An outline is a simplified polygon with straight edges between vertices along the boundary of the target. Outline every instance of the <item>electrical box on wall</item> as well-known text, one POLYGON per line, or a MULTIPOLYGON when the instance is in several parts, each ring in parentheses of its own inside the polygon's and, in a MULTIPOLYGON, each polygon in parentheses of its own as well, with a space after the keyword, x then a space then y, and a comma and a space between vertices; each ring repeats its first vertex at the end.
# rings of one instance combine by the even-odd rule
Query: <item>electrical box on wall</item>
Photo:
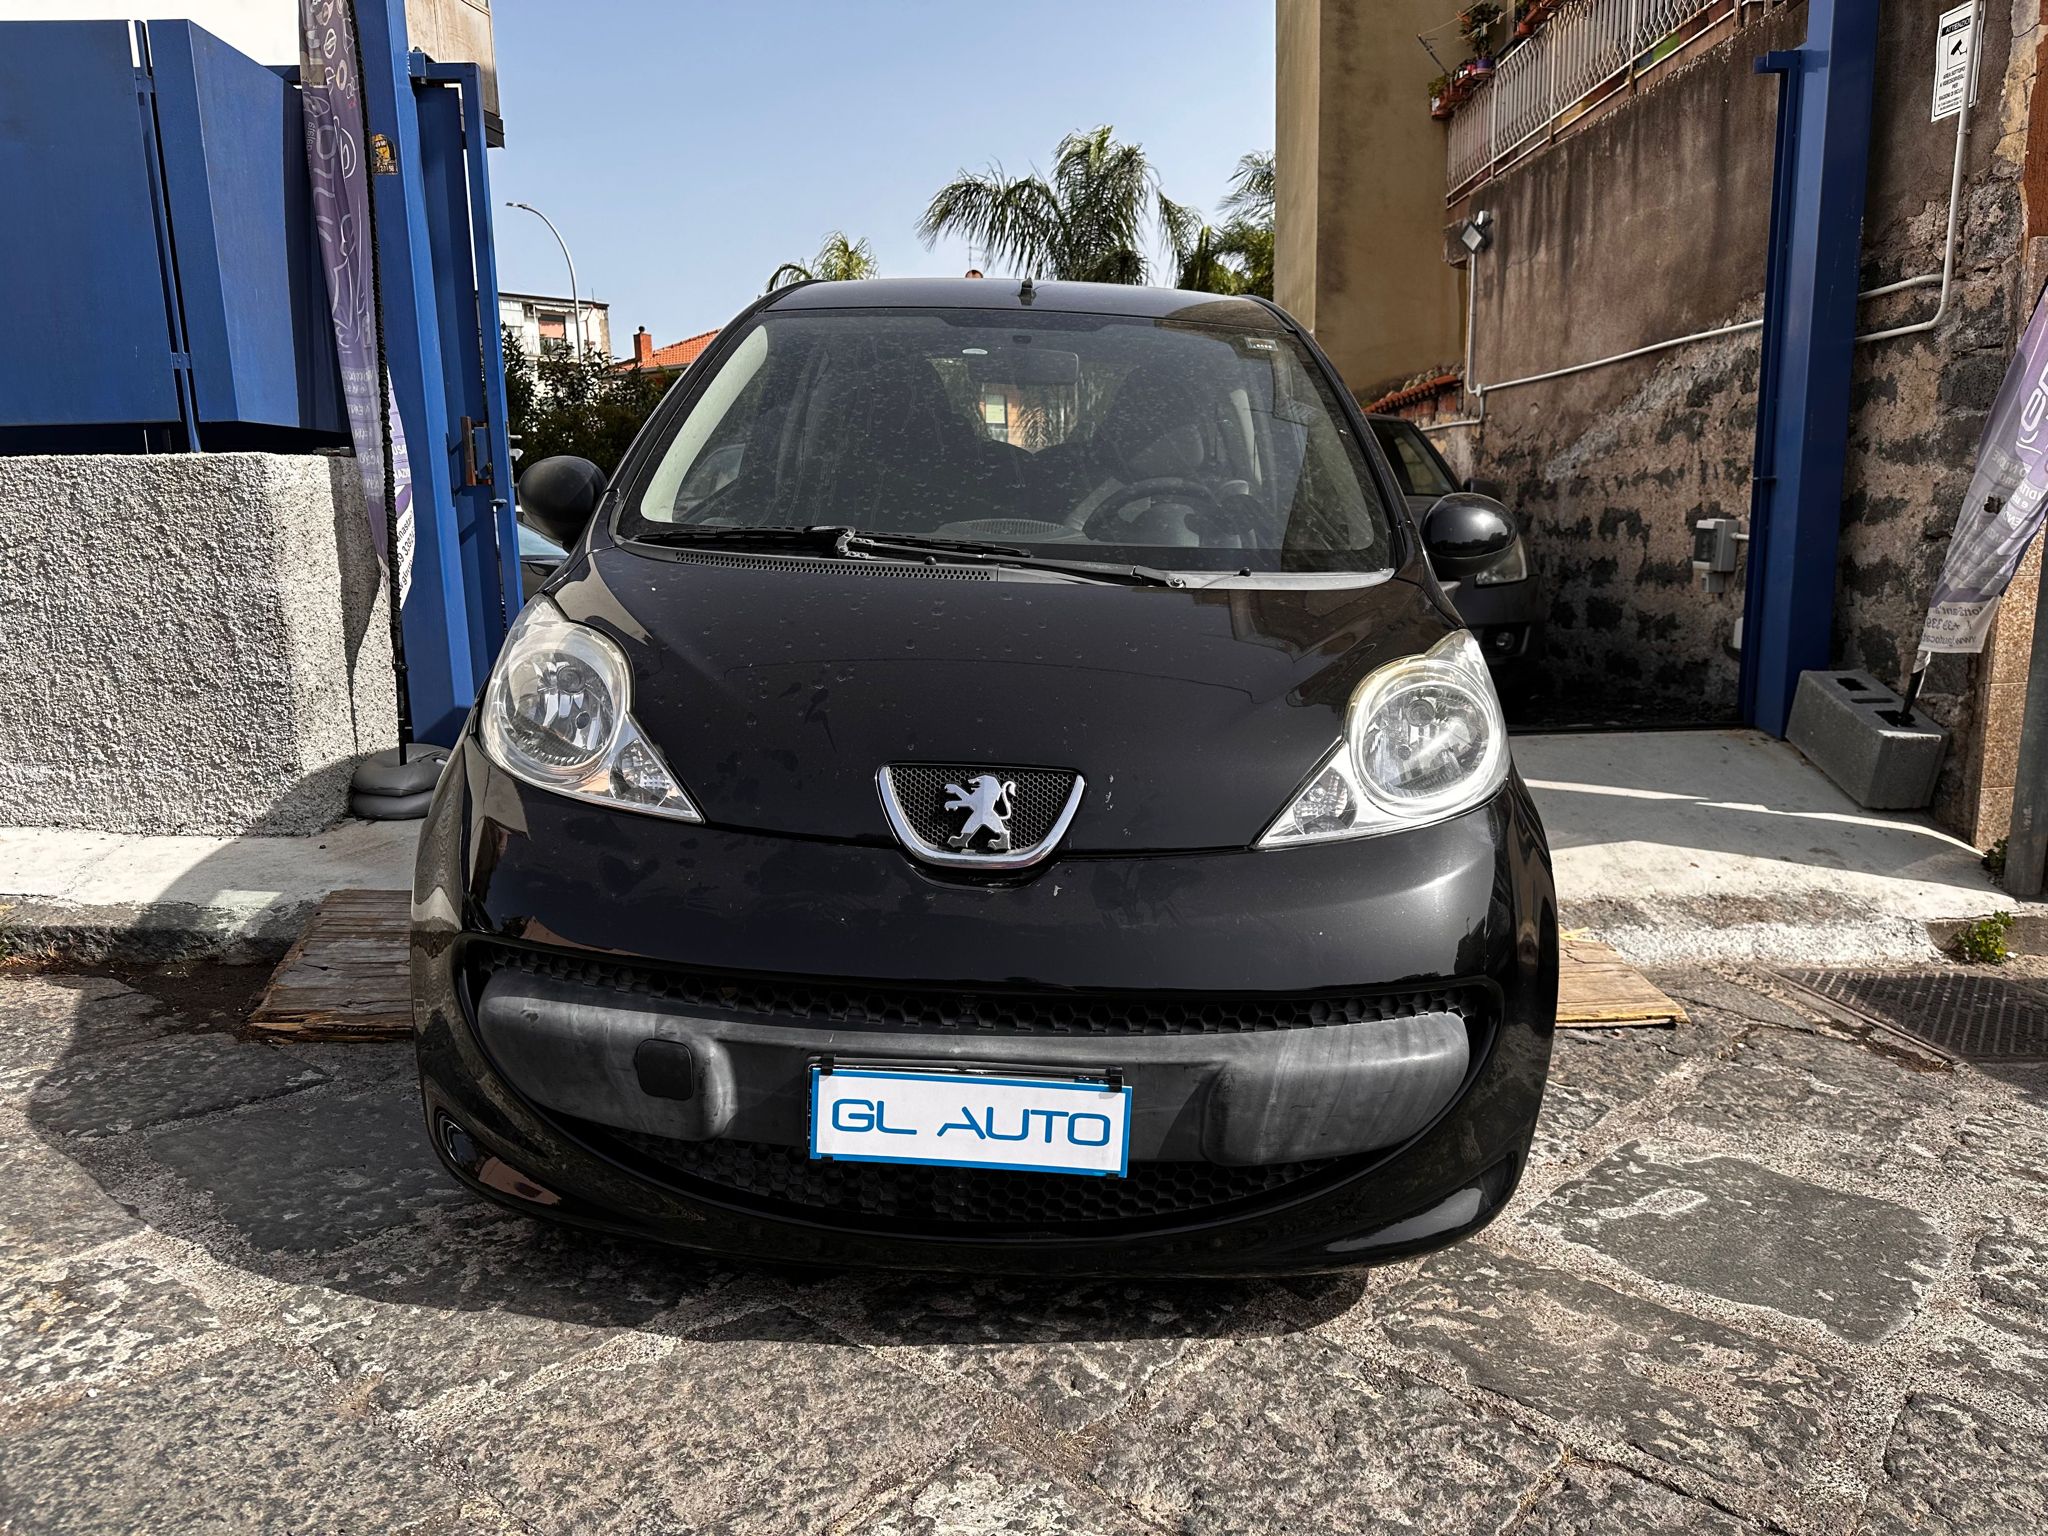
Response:
POLYGON ((1694 523, 1693 572, 1707 593, 1716 594, 1726 591, 1738 564, 1740 545, 1747 540, 1735 518, 1709 518, 1694 523))

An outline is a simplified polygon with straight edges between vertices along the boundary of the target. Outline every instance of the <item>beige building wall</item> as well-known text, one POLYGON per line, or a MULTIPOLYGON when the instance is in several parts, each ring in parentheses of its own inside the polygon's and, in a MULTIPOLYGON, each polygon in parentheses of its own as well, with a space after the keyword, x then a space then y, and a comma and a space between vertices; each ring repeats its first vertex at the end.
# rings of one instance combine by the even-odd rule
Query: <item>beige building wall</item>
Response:
POLYGON ((1313 331, 1354 391, 1368 398, 1463 353, 1461 275, 1443 261, 1445 129, 1428 115, 1427 83, 1438 71, 1416 36, 1428 30, 1449 63, 1462 51, 1454 30, 1439 32, 1459 11, 1458 0, 1277 0, 1277 161, 1280 168, 1276 232, 1276 299, 1313 331))

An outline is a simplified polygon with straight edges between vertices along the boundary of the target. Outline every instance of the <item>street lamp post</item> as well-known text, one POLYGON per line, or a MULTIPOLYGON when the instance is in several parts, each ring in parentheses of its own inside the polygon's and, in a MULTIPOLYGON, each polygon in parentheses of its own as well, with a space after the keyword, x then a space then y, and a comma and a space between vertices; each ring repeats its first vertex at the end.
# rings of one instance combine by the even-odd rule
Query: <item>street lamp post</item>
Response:
POLYGON ((563 253, 568 269, 572 306, 575 357, 580 364, 583 358, 584 344, 581 310, 573 258, 560 232, 546 215, 529 203, 508 200, 507 206, 524 210, 540 218, 554 236, 563 253))

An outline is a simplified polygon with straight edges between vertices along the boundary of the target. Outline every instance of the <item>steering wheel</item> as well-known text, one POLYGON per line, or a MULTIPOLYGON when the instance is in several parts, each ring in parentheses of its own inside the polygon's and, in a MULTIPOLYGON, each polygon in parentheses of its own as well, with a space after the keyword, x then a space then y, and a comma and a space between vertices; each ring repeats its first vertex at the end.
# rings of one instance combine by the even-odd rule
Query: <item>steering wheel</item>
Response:
POLYGON ((1098 527, 1131 503, 1141 500, 1155 499, 1170 494, 1190 493, 1206 504, 1209 510, 1221 510, 1217 493, 1202 481, 1180 476, 1157 476, 1142 479, 1122 487, 1111 494, 1076 525, 1093 538, 1098 527))

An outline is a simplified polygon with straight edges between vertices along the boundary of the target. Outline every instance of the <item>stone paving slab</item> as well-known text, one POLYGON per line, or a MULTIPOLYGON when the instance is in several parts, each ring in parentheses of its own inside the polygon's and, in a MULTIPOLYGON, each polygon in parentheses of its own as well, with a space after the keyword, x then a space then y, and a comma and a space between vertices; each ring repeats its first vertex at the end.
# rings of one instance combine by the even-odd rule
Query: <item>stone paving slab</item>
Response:
POLYGON ((959 1452, 921 1485, 901 1492, 877 1512, 847 1528, 850 1536, 1152 1536, 1157 1530, 1100 1491, 1081 1486, 1041 1467, 1026 1455, 1000 1443, 986 1443, 959 1452))
POLYGON ((1763 1531, 1763 1527, 1663 1485, 1621 1470, 1597 1465, 1566 1463, 1513 1530, 1517 1536, 1738 1536, 1763 1531))
POLYGON ((2048 1438, 1934 1393, 1911 1397, 1897 1422, 1884 1455, 1883 1474, 1867 1502, 1859 1529, 1863 1536, 2031 1536, 2042 1529, 2044 1508, 2042 1468, 2048 1465, 2048 1438))
POLYGON ((1203 1339, 1216 1336, 1243 1317, 1255 1294, 1248 1286, 1130 1285, 1023 1286, 1013 1282, 966 1282, 941 1286, 915 1280, 884 1285, 862 1300, 855 1337, 886 1341, 893 1353, 922 1356, 938 1368, 1010 1397, 1064 1432, 1082 1430, 1114 1411, 1160 1373, 1168 1371, 1203 1339))
POLYGON ((1798 1514, 1804 1491, 1824 1486, 1839 1473, 1845 1452, 1843 1414, 1855 1390, 1852 1376, 1838 1366, 1593 1282, 1476 1247, 1460 1247, 1441 1253, 1374 1299, 1372 1321, 1404 1358, 1428 1357, 1472 1385, 1535 1410, 1569 1427, 1576 1445, 1599 1447, 1610 1457, 1636 1451, 1698 1484, 1718 1484, 1743 1493, 1784 1519, 1798 1514))
POLYGON ((1429 1533, 2020 1532, 2038 1536, 2048 1487, 2048 1070, 1939 1071, 1822 1027, 1738 975, 1659 976, 1695 1015, 1682 1029, 1592 1031, 1561 1036, 1532 1165, 1507 1216, 1465 1244, 1378 1272, 1231 1285, 1047 1284, 750 1271, 526 1221, 465 1195, 427 1148, 406 1047, 264 1045, 223 1032, 204 985, 0 977, 0 1531, 832 1532, 836 1536, 956 1533, 1429 1533))
MULTIPOLYGON (((142 1138, 146 1152, 194 1193, 209 1199, 226 1223, 254 1249, 276 1253, 327 1254, 414 1220, 419 1212, 437 1203, 469 1198, 440 1167, 428 1143, 416 1090, 407 1086, 348 1094, 296 1095, 226 1116, 214 1116, 159 1128, 142 1138)), ((273 1054, 267 1046, 244 1046, 245 1050, 273 1054)))
POLYGON ((740 1536, 822 1530, 903 1486, 919 1484, 981 1425, 977 1411, 788 1309, 776 1309, 691 1334, 669 1349, 574 1363, 488 1413, 466 1414, 438 1437, 443 1452, 508 1508, 549 1510, 550 1529, 561 1531, 715 1531, 740 1536))
POLYGON ((1945 1260, 1948 1242, 1933 1220, 1897 1203, 1825 1188, 1733 1156, 1695 1156, 1663 1142, 1623 1146, 1523 1217, 1529 1226, 1611 1257, 1650 1279, 1820 1323, 1852 1342, 1872 1343, 1906 1322, 1919 1306, 1945 1260))
POLYGON ((24 1117, 0 1110, 0 1229, 0 1272, 89 1248, 139 1231, 143 1223, 109 1195, 80 1165, 43 1141, 24 1117))
POLYGON ((0 1528, 15 1536, 78 1532, 207 1531, 399 1532, 450 1529, 462 1515, 464 1500, 419 1451, 390 1435, 334 1394, 332 1384, 276 1351, 251 1344, 42 1413, 0 1422, 0 1528))
POLYGON ((463 1221, 436 1207, 402 1245, 387 1244, 341 1259, 317 1283, 297 1286, 282 1305, 282 1319, 294 1338, 379 1405, 395 1412, 420 1408, 451 1392, 515 1388, 545 1368, 562 1364, 634 1330, 652 1328, 680 1308, 711 1309, 731 1287, 732 1272, 678 1255, 493 1213, 490 1221, 463 1221))
POLYGON ((276 1097, 325 1080, 316 1068, 273 1051, 255 1050, 228 1036, 210 1034, 162 1039, 125 1048, 72 1055, 46 1074, 29 1097, 28 1113, 41 1129, 50 1135, 102 1137, 276 1097))
POLYGON ((144 1255, 116 1252, 74 1259, 43 1275, 19 1274, 0 1281, 0 1358, 7 1366, 0 1378, 0 1405, 56 1391, 80 1389, 138 1367, 159 1352, 211 1334, 221 1323, 216 1310, 193 1290, 144 1255))
POLYGON ((1439 1387, 1313 1338, 1233 1340, 1198 1369, 1180 1374, 1148 1404, 1145 1414, 1122 1421, 1100 1436, 1092 1476, 1158 1526, 1192 1535, 1246 1530, 1312 1530, 1332 1536, 1395 1531, 1493 1531, 1505 1523, 1563 1449, 1501 1416, 1480 1411, 1439 1387))

